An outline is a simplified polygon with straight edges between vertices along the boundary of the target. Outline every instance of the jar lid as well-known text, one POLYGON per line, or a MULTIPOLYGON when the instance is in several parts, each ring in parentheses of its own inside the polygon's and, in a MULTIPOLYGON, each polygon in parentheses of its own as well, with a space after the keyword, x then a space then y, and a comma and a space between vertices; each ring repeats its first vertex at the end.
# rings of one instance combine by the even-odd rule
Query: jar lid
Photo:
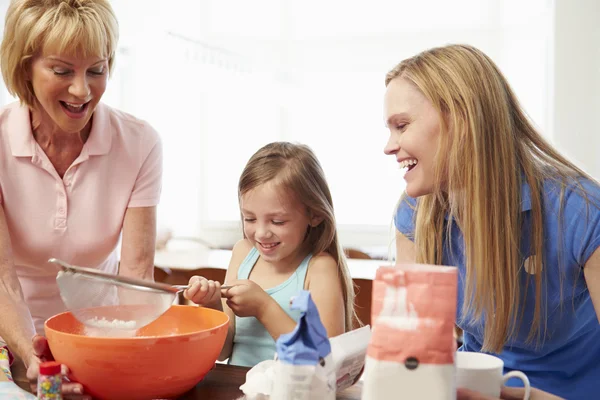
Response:
POLYGON ((50 362, 45 362, 40 364, 39 369, 39 373, 42 375, 56 375, 61 373, 61 364, 57 362, 52 361, 50 362))

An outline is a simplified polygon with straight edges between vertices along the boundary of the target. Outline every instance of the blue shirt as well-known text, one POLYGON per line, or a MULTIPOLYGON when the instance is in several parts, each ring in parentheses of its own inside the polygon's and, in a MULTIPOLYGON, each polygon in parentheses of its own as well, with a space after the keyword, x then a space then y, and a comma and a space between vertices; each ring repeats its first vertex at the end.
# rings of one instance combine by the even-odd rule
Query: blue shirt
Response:
MULTIPOLYGON (((545 339, 540 343, 527 343, 527 337, 533 320, 535 300, 535 279, 529 279, 527 294, 521 289, 521 301, 525 308, 520 328, 515 336, 510 338, 499 356, 504 362, 506 371, 519 370, 527 374, 532 386, 568 399, 588 399, 600 396, 600 326, 584 279, 583 268, 589 258, 600 245, 600 187, 595 183, 581 179, 582 184, 590 202, 589 207, 584 196, 569 185, 563 195, 563 217, 559 218, 561 185, 548 179, 543 186, 544 259, 542 285, 542 300, 547 302, 546 316, 542 305, 542 330, 545 322, 547 327, 545 339)), ((461 322, 465 275, 464 239, 457 225, 453 223, 450 243, 444 242, 443 264, 458 267, 457 321, 464 333, 463 351, 482 351, 484 319, 477 322, 469 321, 461 322)), ((531 196, 529 185, 523 184, 521 198, 523 218, 521 241, 522 266, 531 254, 531 196)), ((407 198, 399 204, 394 224, 399 231, 413 241, 415 211, 411 207, 419 206, 416 199, 407 198)), ((525 268, 521 268, 520 276, 522 288, 527 284, 525 268)), ((512 380, 507 384, 518 386, 520 381, 512 380)))
MULTIPOLYGON (((254 317, 239 317, 235 316, 235 332, 232 353, 229 359, 229 364, 252 367, 262 361, 273 359, 276 352, 276 342, 259 320, 254 317)), ((291 310, 290 303, 291 298, 297 295, 303 290, 308 267, 313 254, 309 254, 301 263, 293 274, 284 282, 272 288, 265 290, 296 323, 300 317, 300 310, 291 310)), ((243 280, 248 278, 260 255, 256 248, 252 247, 249 253, 242 262, 238 270, 237 278, 243 280)))

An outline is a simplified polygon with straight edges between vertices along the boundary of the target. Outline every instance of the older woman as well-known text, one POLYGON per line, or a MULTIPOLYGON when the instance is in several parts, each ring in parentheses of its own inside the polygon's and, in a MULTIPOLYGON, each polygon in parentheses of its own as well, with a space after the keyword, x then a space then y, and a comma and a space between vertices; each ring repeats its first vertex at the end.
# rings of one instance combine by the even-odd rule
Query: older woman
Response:
MULTIPOLYGON (((108 0, 12 0, 7 13, 1 52, 2 74, 8 90, 21 101, 0 110, 0 321, 0 336, 12 353, 28 367, 28 377, 33 381, 37 375, 37 366, 48 354, 46 341, 34 335, 43 335, 43 323, 48 317, 65 310, 55 280, 57 268, 47 263, 48 257, 55 257, 110 273, 152 280, 157 208, 161 191, 162 149, 158 134, 147 123, 101 103, 114 62, 118 36, 118 23, 108 0), (116 248, 122 235, 120 263, 116 248)), ((65 385, 68 392, 81 391, 81 385, 65 385)))

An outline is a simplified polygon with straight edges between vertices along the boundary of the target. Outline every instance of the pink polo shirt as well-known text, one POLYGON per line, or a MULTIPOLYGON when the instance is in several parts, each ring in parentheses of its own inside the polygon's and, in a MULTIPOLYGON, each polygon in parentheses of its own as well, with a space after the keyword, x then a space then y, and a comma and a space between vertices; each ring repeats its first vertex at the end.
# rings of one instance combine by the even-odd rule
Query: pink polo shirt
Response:
POLYGON ((45 154, 32 135, 29 109, 16 103, 0 109, 0 203, 4 210, 11 239, 15 266, 24 294, 25 300, 30 310, 38 333, 43 335, 43 323, 49 317, 65 310, 55 279, 59 268, 47 262, 52 256, 77 265, 92 267, 116 274, 118 269, 117 245, 120 237, 125 213, 128 207, 145 207, 158 205, 160 199, 162 168, 162 146, 157 132, 147 123, 100 103, 94 113, 91 133, 80 154, 61 179, 45 154))

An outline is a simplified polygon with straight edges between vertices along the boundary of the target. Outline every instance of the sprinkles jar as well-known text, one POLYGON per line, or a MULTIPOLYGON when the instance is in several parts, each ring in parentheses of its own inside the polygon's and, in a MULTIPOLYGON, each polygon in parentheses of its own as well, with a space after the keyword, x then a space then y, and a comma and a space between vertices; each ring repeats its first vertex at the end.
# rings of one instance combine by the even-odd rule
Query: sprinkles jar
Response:
POLYGON ((41 364, 40 363, 39 371, 37 389, 37 395, 39 400, 62 400, 61 387, 62 383, 61 366, 58 362, 46 362, 41 364))

